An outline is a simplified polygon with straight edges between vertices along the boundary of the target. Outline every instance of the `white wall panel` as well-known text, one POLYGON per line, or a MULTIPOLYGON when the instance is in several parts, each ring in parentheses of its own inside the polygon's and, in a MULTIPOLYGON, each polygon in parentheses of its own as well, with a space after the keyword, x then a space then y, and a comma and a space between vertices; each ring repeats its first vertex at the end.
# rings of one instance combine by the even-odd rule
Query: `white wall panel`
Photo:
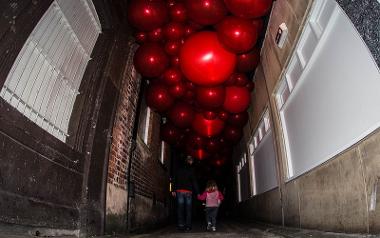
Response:
POLYGON ((272 131, 270 130, 263 138, 259 145, 256 149, 254 153, 254 157, 253 161, 254 165, 255 186, 256 194, 262 193, 272 189, 278 186, 277 178, 276 165, 276 155, 275 151, 272 131))
MULTIPOLYGON (((318 23, 322 33, 317 44, 312 40, 311 44, 307 43, 310 39, 309 34, 315 34, 311 31, 305 31, 301 37, 300 44, 296 47, 303 46, 316 48, 304 51, 309 59, 292 92, 280 111, 286 139, 288 158, 290 164, 289 177, 295 177, 321 164, 360 140, 374 130, 380 126, 380 73, 367 47, 350 21, 334 1, 328 0, 326 1, 317 1, 316 4, 322 4, 323 8, 313 10, 318 12, 311 19, 312 24, 318 23), (309 58, 309 52, 313 53, 309 58)), ((291 60, 297 60, 295 55, 291 60)))

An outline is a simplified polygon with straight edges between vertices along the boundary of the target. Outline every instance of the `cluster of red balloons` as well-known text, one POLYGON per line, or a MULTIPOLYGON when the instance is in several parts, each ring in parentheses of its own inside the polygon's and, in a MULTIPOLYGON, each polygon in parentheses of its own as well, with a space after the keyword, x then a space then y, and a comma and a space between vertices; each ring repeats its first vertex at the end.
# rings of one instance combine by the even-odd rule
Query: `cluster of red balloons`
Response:
POLYGON ((262 17, 268 13, 272 4, 272 0, 133 0, 129 2, 128 15, 129 23, 136 29, 135 36, 136 42, 140 44, 134 56, 134 65, 136 69, 149 83, 145 93, 147 105, 168 119, 161 127, 161 139, 181 148, 188 154, 199 159, 209 158, 215 166, 222 166, 231 154, 232 146, 241 139, 244 125, 248 122, 248 116, 247 109, 250 103, 250 93, 254 88, 254 83, 246 76, 255 69, 259 62, 259 50, 256 44, 263 27, 262 17))

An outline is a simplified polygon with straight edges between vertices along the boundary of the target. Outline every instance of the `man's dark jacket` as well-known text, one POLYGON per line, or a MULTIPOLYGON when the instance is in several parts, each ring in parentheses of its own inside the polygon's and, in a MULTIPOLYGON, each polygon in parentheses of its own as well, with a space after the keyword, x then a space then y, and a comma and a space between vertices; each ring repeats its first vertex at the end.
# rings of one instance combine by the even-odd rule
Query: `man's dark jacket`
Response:
POLYGON ((197 182, 194 172, 193 168, 188 164, 185 165, 180 167, 179 167, 175 174, 174 181, 174 190, 186 190, 191 191, 198 195, 199 192, 197 182))

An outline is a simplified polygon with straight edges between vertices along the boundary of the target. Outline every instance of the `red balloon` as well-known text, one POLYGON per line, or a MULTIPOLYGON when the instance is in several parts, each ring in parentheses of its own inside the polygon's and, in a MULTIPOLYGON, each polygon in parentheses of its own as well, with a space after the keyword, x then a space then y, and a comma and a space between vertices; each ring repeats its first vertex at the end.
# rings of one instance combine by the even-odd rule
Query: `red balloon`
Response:
POLYGON ((214 153, 220 150, 221 146, 220 139, 218 138, 210 138, 206 141, 206 145, 205 146, 208 152, 213 153, 214 153))
POLYGON ((247 72, 252 71, 256 68, 259 63, 260 59, 260 50, 257 48, 255 48, 255 49, 247 53, 241 54, 237 56, 237 66, 236 68, 238 72, 246 73, 247 72))
POLYGON ((163 48, 157 43, 147 42, 140 46, 135 53, 134 58, 134 65, 136 69, 142 76, 147 77, 157 77, 161 75, 164 71, 168 65, 169 61, 167 56, 163 48))
POLYGON ((249 107, 250 101, 250 93, 247 88, 243 87, 229 86, 230 87, 226 87, 226 93, 225 100, 223 106, 223 108, 227 111, 231 113, 239 113, 244 111, 249 107))
POLYGON ((164 28, 164 32, 166 39, 171 40, 178 40, 182 38, 184 34, 184 27, 181 23, 175 22, 169 22, 164 28))
POLYGON ((220 111, 218 115, 218 116, 221 120, 226 121, 228 119, 229 115, 230 114, 225 111, 220 111))
POLYGON ((255 88, 255 84, 251 81, 249 81, 245 86, 251 93, 254 89, 255 88))
POLYGON ((168 89, 170 94, 174 97, 178 98, 183 97, 186 91, 186 89, 185 85, 181 82, 178 83, 174 85, 169 87, 169 89, 168 89))
POLYGON ((232 125, 227 125, 225 128, 223 133, 224 137, 226 140, 235 144, 236 143, 242 138, 243 132, 241 128, 240 127, 230 126, 232 125))
POLYGON ((157 28, 153 30, 148 33, 148 39, 151 41, 157 42, 162 41, 164 37, 163 36, 163 32, 162 28, 157 28))
POLYGON ((184 97, 184 98, 190 102, 191 104, 194 99, 195 94, 193 90, 189 90, 189 89, 185 92, 184 97))
POLYGON ((179 68, 169 67, 171 68, 167 68, 164 72, 162 79, 163 82, 168 85, 173 85, 177 84, 182 81, 182 74, 179 68))
POLYGON ((179 52, 181 45, 182 45, 180 41, 167 41, 165 45, 165 52, 170 55, 173 56, 173 55, 177 55, 179 52))
POLYGON ((232 16, 225 18, 222 22, 218 24, 217 29, 218 38, 222 44, 232 51, 236 53, 241 53, 246 52, 253 48, 257 41, 258 37, 258 30, 253 23, 249 20, 232 16))
POLYGON ((135 38, 137 43, 141 44, 145 42, 146 42, 148 37, 146 32, 138 32, 136 33, 135 34, 135 38))
POLYGON ((266 15, 270 9, 272 4, 272 0, 224 0, 225 3, 228 9, 229 10, 236 16, 242 17, 245 18, 257 18, 266 15))
POLYGON ((187 146, 188 147, 192 149, 196 149, 203 148, 205 144, 205 139, 199 135, 195 134, 196 133, 192 133, 188 135, 186 140, 187 146))
POLYGON ((196 92, 196 98, 198 103, 202 106, 208 108, 217 108, 223 105, 224 100, 225 96, 225 88, 221 86, 217 86, 219 87, 197 87, 196 92))
POLYGON ((142 31, 150 31, 160 27, 168 20, 168 11, 165 2, 161 1, 139 0, 132 0, 128 8, 127 16, 130 24, 138 29, 142 31))
POLYGON ((246 111, 239 113, 235 114, 231 114, 228 119, 227 122, 232 125, 240 127, 242 127, 248 122, 249 116, 247 111, 246 111))
POLYGON ((175 144, 180 137, 181 133, 180 130, 173 125, 168 123, 161 125, 160 134, 161 139, 166 142, 170 144, 175 144))
POLYGON ((150 84, 147 89, 145 94, 146 100, 147 105, 156 111, 161 112, 168 110, 172 105, 173 103, 173 99, 168 90, 165 86, 158 84, 150 84))
POLYGON ((203 148, 197 149, 195 149, 187 148, 187 153, 194 158, 198 159, 199 160, 203 160, 210 156, 209 155, 203 148))
POLYGON ((182 3, 175 3, 170 9, 170 16, 172 21, 179 22, 183 22, 187 20, 187 16, 186 9, 185 5, 182 3))
POLYGON ((190 126, 194 118, 194 112, 191 106, 185 103, 181 102, 180 102, 178 103, 177 103, 170 109, 168 113, 168 117, 173 123, 175 125, 180 128, 185 128, 190 126))
POLYGON ((180 51, 180 65, 184 75, 191 81, 202 86, 211 86, 223 83, 230 75, 233 71, 236 65, 236 55, 224 49, 220 42, 218 41, 216 33, 207 31, 196 33, 189 37, 185 42, 180 51))
POLYGON ((223 19, 227 14, 227 10, 224 3, 223 4, 223 0, 186 0, 186 7, 188 11, 188 15, 191 20, 196 23, 203 25, 212 25, 217 23, 223 19))
POLYGON ((204 118, 206 118, 208 120, 213 120, 217 118, 217 113, 216 113, 212 111, 204 111, 203 114, 204 118))
POLYGON ((234 85, 237 86, 244 87, 249 81, 246 75, 242 73, 235 73, 231 75, 231 78, 234 78, 234 85))
POLYGON ((174 67, 179 67, 180 66, 179 61, 179 57, 178 56, 175 56, 171 57, 170 61, 170 65, 174 67))
POLYGON ((195 32, 196 32, 196 28, 192 25, 185 25, 184 28, 184 37, 186 38, 195 32))
POLYGON ((195 90, 196 89, 196 85, 193 83, 189 81, 186 81, 185 84, 187 89, 191 90, 195 90))
POLYGON ((259 19, 254 19, 253 18, 252 23, 259 33, 260 32, 261 32, 263 28, 264 22, 263 24, 263 20, 258 18, 259 19))
POLYGON ((209 120, 203 117, 203 115, 199 113, 197 113, 194 119, 192 124, 194 131, 198 133, 199 135, 207 137, 212 137, 217 135, 221 133, 224 127, 224 121, 223 121, 218 118, 217 118, 213 120, 209 120))

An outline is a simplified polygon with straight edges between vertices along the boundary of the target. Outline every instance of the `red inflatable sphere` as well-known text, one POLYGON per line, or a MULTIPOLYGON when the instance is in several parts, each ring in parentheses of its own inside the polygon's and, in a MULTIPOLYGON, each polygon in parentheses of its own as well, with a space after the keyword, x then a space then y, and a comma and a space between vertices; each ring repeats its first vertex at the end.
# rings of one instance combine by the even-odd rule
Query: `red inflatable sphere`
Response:
POLYGON ((237 63, 236 70, 239 72, 246 73, 252 71, 256 68, 259 63, 260 59, 260 50, 256 48, 255 49, 247 53, 241 54, 237 56, 237 63))
POLYGON ((217 108, 223 105, 224 100, 225 96, 225 89, 222 85, 217 87, 197 87, 196 90, 196 99, 199 104, 204 107, 209 108, 217 108))
POLYGON ((178 56, 174 56, 170 58, 170 65, 174 67, 179 67, 180 66, 179 61, 179 57, 178 56))
POLYGON ((227 14, 227 10, 225 5, 222 0, 186 0, 185 4, 187 9, 188 17, 194 22, 203 25, 212 25, 217 23, 223 19, 227 14))
POLYGON ((234 84, 235 86, 244 87, 249 81, 246 75, 242 73, 233 73, 235 74, 231 75, 231 78, 234 78, 234 84))
POLYGON ((166 21, 167 23, 168 17, 168 12, 167 7, 164 1, 154 0, 155 1, 147 0, 132 0, 129 5, 127 14, 129 23, 134 27, 135 27, 141 31, 151 31, 159 27, 163 26, 166 21))
POLYGON ((178 98, 183 97, 186 91, 186 89, 185 85, 181 82, 178 83, 174 85, 170 86, 169 85, 168 91, 169 89, 169 92, 173 97, 178 98))
POLYGON ((209 157, 209 153, 207 153, 207 151, 202 148, 198 149, 195 149, 187 148, 187 153, 192 157, 199 160, 203 160, 209 157))
POLYGON ((180 48, 182 44, 180 41, 167 41, 165 44, 165 51, 168 55, 175 56, 173 55, 178 55, 180 48))
POLYGON ((238 142, 242 137, 243 133, 242 129, 240 127, 230 126, 232 125, 227 125, 224 130, 223 134, 225 139, 229 142, 230 142, 234 144, 238 142))
POLYGON ((223 108, 227 111, 231 113, 239 113, 244 111, 249 107, 250 101, 250 93, 247 88, 243 87, 231 86, 227 87, 226 88, 226 93, 225 100, 223 106, 223 108))
POLYGON ((245 86, 251 93, 254 89, 255 88, 255 84, 251 81, 249 81, 245 86))
POLYGON ((159 112, 163 112, 167 110, 172 106, 173 102, 173 98, 170 94, 168 90, 165 86, 158 84, 150 84, 147 89, 145 93, 146 101, 147 105, 153 109, 154 110, 159 112))
POLYGON ((167 68, 164 72, 162 79, 163 82, 168 85, 173 85, 177 84, 182 81, 182 74, 179 68, 169 67, 171 68, 167 68))
POLYGON ((258 30, 252 22, 252 21, 245 19, 232 16, 225 18, 222 22, 218 24, 217 29, 218 38, 223 45, 227 48, 236 53, 243 53, 251 50, 256 43, 258 38, 258 30))
POLYGON ((185 128, 191 126, 191 124, 194 118, 194 112, 191 106, 187 104, 182 102, 177 102, 168 112, 168 117, 174 125, 180 128, 185 128))
POLYGON ((173 125, 169 123, 167 123, 162 125, 161 124, 160 135, 161 139, 166 142, 170 144, 176 144, 177 140, 180 138, 181 134, 180 130, 173 125))
POLYGON ((216 112, 210 111, 204 111, 203 114, 204 118, 206 118, 208 120, 212 120, 216 119, 218 115, 217 114, 216 112))
POLYGON ((171 20, 177 22, 183 22, 187 20, 187 15, 186 8, 184 4, 180 2, 177 3, 175 3, 172 7, 171 6, 169 11, 171 19, 171 20))
POLYGON ((171 40, 179 40, 183 37, 184 33, 184 27, 181 23, 175 22, 169 22, 164 28, 164 32, 166 39, 171 40))
POLYGON ((218 138, 210 138, 206 141, 206 145, 205 146, 208 152, 213 153, 218 152, 220 150, 221 146, 220 139, 218 138))
POLYGON ((192 126, 195 132, 197 132, 199 135, 207 137, 211 137, 216 136, 221 133, 224 127, 224 121, 223 121, 218 118, 211 120, 206 119, 201 113, 197 113, 193 121, 192 126))
POLYGON ((256 28, 259 33, 262 31, 264 24, 262 19, 258 18, 259 19, 253 19, 252 22, 253 26, 254 24, 254 28, 256 28))
POLYGON ((244 112, 233 114, 230 115, 227 121, 230 124, 239 127, 243 127, 248 122, 249 116, 247 111, 244 111, 244 112))
POLYGON ((157 77, 161 75, 164 71, 168 65, 169 60, 163 48, 158 43, 148 42, 140 46, 135 53, 134 58, 134 65, 136 69, 142 76, 147 77, 157 77))
POLYGON ((221 120, 226 121, 228 119, 229 115, 229 113, 225 111, 220 111, 218 115, 218 116, 221 120))
POLYGON ((180 65, 184 75, 191 81, 198 85, 207 86, 212 86, 220 84, 226 81, 235 68, 236 64, 236 55, 226 50, 217 39, 216 33, 207 31, 203 31, 194 34, 187 39, 180 50, 180 65))
POLYGON ((257 18, 266 15, 269 11, 271 7, 272 3, 272 0, 224 0, 225 3, 229 11, 230 11, 236 16, 246 18, 257 18))
POLYGON ((195 94, 193 90, 187 89, 184 95, 184 99, 188 101, 186 102, 193 103, 194 98, 195 96, 195 94))
POLYGON ((148 33, 148 39, 151 41, 155 42, 159 42, 163 40, 164 38, 163 32, 162 28, 157 28, 153 30, 148 33))
POLYGON ((187 148, 188 147, 192 149, 195 149, 204 148, 205 144, 205 139, 199 135, 198 135, 194 133, 189 133, 186 139, 187 148))
POLYGON ((137 32, 136 34, 135 32, 135 36, 134 34, 137 43, 141 44, 147 41, 148 37, 147 33, 145 32, 137 32))

